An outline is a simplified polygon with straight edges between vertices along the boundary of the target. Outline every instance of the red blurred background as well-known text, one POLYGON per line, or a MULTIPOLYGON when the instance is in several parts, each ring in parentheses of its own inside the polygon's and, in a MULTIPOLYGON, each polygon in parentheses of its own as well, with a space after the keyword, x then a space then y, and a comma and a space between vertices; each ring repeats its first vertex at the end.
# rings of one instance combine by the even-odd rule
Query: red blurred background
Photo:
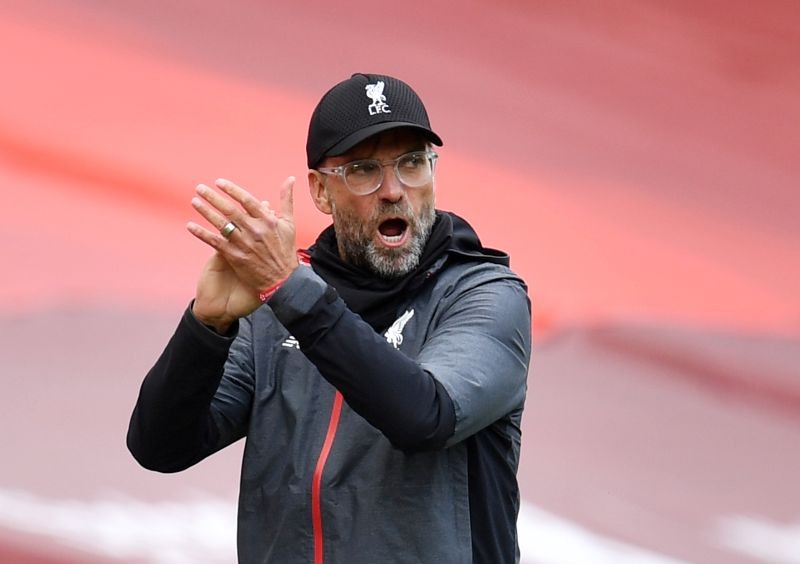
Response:
POLYGON ((800 226, 800 163, 800 5, 793 1, 490 2, 377 4, 360 1, 289 3, 188 1, 0 0, 0 166, 5 216, 0 225, 0 326, 4 392, 0 404, 0 562, 233 562, 239 445, 178 476, 155 475, 138 468, 123 447, 127 420, 142 378, 173 330, 208 252, 185 231, 194 185, 225 176, 272 200, 286 175, 298 176, 295 201, 300 243, 307 246, 326 224, 305 193, 304 143, 309 115, 323 91, 356 71, 393 74, 412 84, 426 102, 433 126, 445 141, 437 173, 438 205, 469 218, 487 246, 508 250, 514 268, 528 281, 534 306, 535 349, 523 432, 521 543, 524 562, 800 562, 800 226))

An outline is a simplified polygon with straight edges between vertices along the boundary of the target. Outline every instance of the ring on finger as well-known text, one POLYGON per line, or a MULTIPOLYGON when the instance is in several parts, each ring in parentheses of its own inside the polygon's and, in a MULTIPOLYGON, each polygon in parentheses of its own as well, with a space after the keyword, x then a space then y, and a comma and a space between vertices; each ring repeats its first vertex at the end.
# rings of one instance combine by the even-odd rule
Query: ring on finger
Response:
POLYGON ((220 233, 224 238, 229 239, 231 235, 237 228, 237 227, 234 223, 229 221, 220 229, 220 233))

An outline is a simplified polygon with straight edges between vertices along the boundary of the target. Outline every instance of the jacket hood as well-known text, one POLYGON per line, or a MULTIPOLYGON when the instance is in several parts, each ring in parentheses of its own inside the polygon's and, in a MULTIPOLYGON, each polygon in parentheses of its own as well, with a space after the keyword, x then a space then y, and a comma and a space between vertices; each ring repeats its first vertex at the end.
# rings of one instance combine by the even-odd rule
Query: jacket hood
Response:
POLYGON ((452 238, 447 251, 452 255, 466 259, 492 263, 506 266, 510 266, 510 256, 505 252, 500 250, 484 247, 475 231, 469 223, 458 215, 451 212, 438 212, 445 217, 449 217, 452 223, 452 238))

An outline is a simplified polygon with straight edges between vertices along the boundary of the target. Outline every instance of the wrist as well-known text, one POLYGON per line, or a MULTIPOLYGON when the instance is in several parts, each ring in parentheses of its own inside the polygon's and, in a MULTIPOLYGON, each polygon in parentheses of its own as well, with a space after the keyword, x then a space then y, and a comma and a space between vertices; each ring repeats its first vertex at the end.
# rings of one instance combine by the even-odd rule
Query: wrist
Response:
POLYGON ((221 335, 226 335, 233 324, 235 320, 221 317, 212 317, 204 315, 200 310, 199 312, 195 301, 192 305, 191 312, 194 318, 200 323, 221 335))
POLYGON ((274 284, 270 286, 263 290, 259 291, 258 296, 259 299, 262 303, 268 301, 286 281, 288 278, 288 276, 283 278, 274 284))
POLYGON ((258 292, 258 298, 263 303, 269 300, 280 288, 297 268, 301 266, 310 266, 310 256, 306 250, 298 250, 296 255, 298 262, 287 275, 273 284, 258 292))

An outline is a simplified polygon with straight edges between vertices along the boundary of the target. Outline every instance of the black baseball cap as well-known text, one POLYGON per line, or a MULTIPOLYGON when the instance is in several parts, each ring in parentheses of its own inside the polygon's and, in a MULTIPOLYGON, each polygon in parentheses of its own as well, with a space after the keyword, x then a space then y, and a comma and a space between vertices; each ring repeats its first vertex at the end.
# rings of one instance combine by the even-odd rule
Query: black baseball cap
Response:
POLYGON ((428 115, 421 100, 411 87, 399 79, 385 75, 365 74, 358 73, 332 87, 322 98, 311 116, 307 141, 307 160, 309 168, 314 168, 324 157, 341 155, 365 139, 380 132, 399 127, 409 127, 417 130, 438 147, 443 144, 439 136, 431 130, 428 115))

